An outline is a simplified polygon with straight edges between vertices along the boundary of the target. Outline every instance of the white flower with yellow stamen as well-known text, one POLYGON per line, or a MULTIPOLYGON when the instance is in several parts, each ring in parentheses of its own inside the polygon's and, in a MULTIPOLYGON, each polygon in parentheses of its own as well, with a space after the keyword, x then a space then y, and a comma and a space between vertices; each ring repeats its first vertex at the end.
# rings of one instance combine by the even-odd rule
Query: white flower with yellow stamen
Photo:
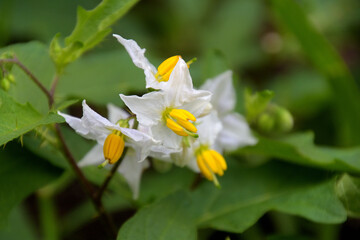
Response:
MULTIPOLYGON (((144 55, 146 50, 140 48, 138 44, 132 39, 127 40, 116 34, 112 34, 125 48, 129 54, 134 64, 138 67, 144 70, 144 72, 146 79, 146 88, 151 88, 156 89, 167 90, 169 86, 168 82, 171 74, 177 63, 181 59, 181 55, 176 55, 169 58, 162 62, 157 69, 148 60, 144 55)), ((193 59, 187 63, 187 67, 188 66, 196 59, 193 59)))
POLYGON ((140 124, 150 127, 153 137, 161 141, 164 146, 175 151, 181 151, 182 147, 180 144, 183 136, 198 137, 197 130, 194 124, 196 118, 204 114, 204 111, 207 111, 210 104, 211 93, 207 91, 193 89, 192 80, 186 63, 180 58, 171 74, 169 82, 169 88, 166 90, 148 93, 141 97, 135 96, 126 96, 121 94, 120 97, 129 108, 136 116, 140 124))
POLYGON ((194 171, 197 172, 201 172, 203 176, 207 178, 208 180, 213 181, 216 186, 219 186, 219 183, 217 179, 216 175, 222 176, 227 168, 226 162, 223 156, 221 154, 223 150, 216 146, 216 141, 223 128, 215 110, 209 115, 199 119, 198 130, 199 138, 194 141, 189 141, 189 146, 179 153, 175 153, 171 154, 174 161, 185 161, 186 165, 194 171))
POLYGON ((137 200, 139 193, 139 189, 142 172, 149 167, 149 162, 146 158, 153 147, 155 151, 167 152, 151 136, 142 126, 138 126, 138 130, 120 127, 119 125, 113 123, 124 122, 128 122, 128 127, 132 126, 134 122, 133 119, 127 120, 130 115, 121 109, 111 104, 108 104, 109 121, 95 112, 88 106, 84 99, 83 104, 83 116, 81 119, 60 113, 71 127, 79 134, 86 138, 94 140, 98 142, 77 164, 81 167, 92 165, 97 165, 107 159, 111 163, 115 163, 120 157, 123 151, 125 143, 130 147, 120 165, 118 171, 125 179, 128 183, 133 193, 133 198, 137 200))
POLYGON ((78 118, 59 112, 60 115, 64 117, 67 123, 80 135, 88 139, 96 140, 99 144, 103 146, 104 164, 108 163, 112 164, 119 160, 122 154, 125 144, 126 144, 137 149, 137 157, 138 161, 143 161, 148 155, 152 147, 160 143, 154 139, 149 135, 138 130, 129 128, 129 122, 125 112, 121 113, 119 108, 115 113, 111 109, 115 109, 115 106, 110 106, 110 116, 112 122, 98 114, 89 107, 84 99, 83 104, 83 114, 82 118, 78 118))
POLYGON ((217 146, 221 149, 232 151, 237 149, 237 148, 249 145, 254 145, 257 143, 257 139, 252 135, 250 128, 246 121, 244 117, 238 113, 234 112, 234 110, 236 103, 236 95, 235 90, 232 83, 232 71, 229 70, 211 79, 208 79, 205 83, 201 88, 201 89, 210 91, 213 95, 212 96, 211 102, 213 109, 217 111, 218 115, 223 126, 223 130, 221 131, 217 140, 217 146))

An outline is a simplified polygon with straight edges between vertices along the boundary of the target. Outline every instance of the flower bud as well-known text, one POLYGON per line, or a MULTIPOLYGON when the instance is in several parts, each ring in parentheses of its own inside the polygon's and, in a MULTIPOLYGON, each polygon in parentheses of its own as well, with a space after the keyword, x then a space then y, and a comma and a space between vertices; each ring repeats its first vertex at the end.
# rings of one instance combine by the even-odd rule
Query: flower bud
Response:
POLYGON ((14 75, 10 73, 10 74, 7 75, 7 79, 11 82, 9 83, 15 83, 15 79, 14 75))
POLYGON ((279 131, 285 132, 290 131, 293 127, 294 123, 293 118, 291 114, 287 109, 280 107, 279 106, 276 113, 277 119, 277 127, 279 131))
POLYGON ((2 88, 6 91, 8 91, 10 88, 10 82, 6 77, 2 79, 1 78, 0 86, 1 84, 1 88, 2 88))
POLYGON ((270 132, 274 130, 275 124, 275 120, 273 116, 271 114, 267 113, 262 113, 258 119, 258 127, 264 132, 270 132))

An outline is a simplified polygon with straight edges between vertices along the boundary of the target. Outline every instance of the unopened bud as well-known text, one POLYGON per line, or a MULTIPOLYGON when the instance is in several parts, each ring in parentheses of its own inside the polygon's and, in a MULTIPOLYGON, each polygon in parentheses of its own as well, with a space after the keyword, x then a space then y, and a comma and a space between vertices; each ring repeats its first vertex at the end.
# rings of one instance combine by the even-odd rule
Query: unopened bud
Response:
POLYGON ((15 79, 14 75, 10 73, 10 74, 7 75, 7 78, 11 83, 15 83, 15 79))
POLYGON ((280 131, 285 132, 290 131, 293 127, 294 123, 293 118, 291 114, 287 109, 280 107, 277 110, 276 114, 277 116, 277 126, 279 130, 280 131))
POLYGON ((262 131, 266 132, 270 132, 274 129, 275 125, 275 120, 273 116, 267 113, 262 113, 258 119, 258 126, 262 131))
POLYGON ((6 91, 8 91, 10 88, 10 83, 8 79, 6 78, 2 78, 0 83, 1 87, 2 88, 6 91))

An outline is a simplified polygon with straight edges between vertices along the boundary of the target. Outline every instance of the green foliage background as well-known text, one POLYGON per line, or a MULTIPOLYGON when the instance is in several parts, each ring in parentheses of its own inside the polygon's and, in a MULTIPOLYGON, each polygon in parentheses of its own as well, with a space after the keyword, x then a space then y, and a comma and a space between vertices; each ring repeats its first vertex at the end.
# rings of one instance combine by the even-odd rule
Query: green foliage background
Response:
MULTIPOLYGON (((100 221, 94 219, 95 211, 87 199, 74 192, 81 192, 60 148, 52 123, 60 123, 64 120, 55 113, 59 109, 77 115, 81 114, 79 102, 84 99, 106 117, 106 103, 124 106, 117 94, 141 94, 145 92, 144 72, 134 66, 125 50, 109 33, 115 33, 136 40, 140 46, 147 49, 146 56, 156 65, 169 56, 180 53, 185 60, 197 57, 198 61, 191 65, 191 73, 196 86, 228 69, 233 69, 238 102, 236 110, 250 118, 244 99, 244 88, 249 87, 258 91, 268 89, 274 92, 272 102, 287 108, 294 115, 295 125, 293 132, 285 134, 266 134, 253 126, 260 143, 255 146, 243 148, 226 155, 230 168, 220 180, 222 188, 217 190, 210 182, 202 181, 194 187, 197 176, 188 170, 173 167, 168 172, 162 173, 153 168, 143 174, 139 200, 131 200, 131 192, 123 178, 119 174, 113 179, 104 198, 105 207, 117 219, 116 223, 119 228, 118 239, 225 239, 228 235, 232 239, 346 239, 348 232, 360 235, 359 231, 348 227, 352 224, 358 227, 360 184, 360 96, 358 88, 360 53, 358 43, 360 18, 357 10, 360 4, 357 0, 272 0, 266 1, 254 0, 144 1, 128 0, 80 1, 2 0, 0 4, 0 54, 11 51, 49 89, 55 76, 60 76, 55 96, 55 106, 49 110, 46 97, 21 69, 14 65, 12 72, 17 82, 7 91, 0 89, 0 145, 4 146, 0 151, 0 239, 97 239, 104 236, 100 221), (263 227, 270 222, 272 227, 263 227)), ((77 161, 95 144, 78 136, 64 125, 63 132, 77 161)), ((83 172, 94 185, 100 185, 107 173, 88 166, 83 172)), ((272 93, 263 91, 264 105, 271 99, 272 93)))

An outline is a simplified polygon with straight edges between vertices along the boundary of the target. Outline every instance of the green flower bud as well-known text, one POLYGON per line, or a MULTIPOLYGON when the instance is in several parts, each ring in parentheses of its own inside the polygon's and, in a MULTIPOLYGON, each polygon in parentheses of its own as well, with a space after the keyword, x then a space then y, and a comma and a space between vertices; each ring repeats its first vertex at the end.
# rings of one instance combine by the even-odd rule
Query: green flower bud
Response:
POLYGON ((289 131, 293 128, 294 122, 293 118, 291 114, 287 109, 280 107, 278 107, 276 111, 277 121, 277 127, 279 130, 280 131, 285 132, 289 131))
POLYGON ((15 79, 14 75, 10 73, 10 74, 7 75, 7 79, 8 79, 10 83, 15 83, 15 79))
POLYGON ((0 83, 1 87, 2 88, 6 91, 8 91, 10 88, 10 83, 8 79, 6 78, 2 78, 0 83))
POLYGON ((275 119, 272 115, 267 113, 262 113, 258 119, 258 126, 261 131, 266 132, 270 132, 274 130, 275 124, 275 119))

